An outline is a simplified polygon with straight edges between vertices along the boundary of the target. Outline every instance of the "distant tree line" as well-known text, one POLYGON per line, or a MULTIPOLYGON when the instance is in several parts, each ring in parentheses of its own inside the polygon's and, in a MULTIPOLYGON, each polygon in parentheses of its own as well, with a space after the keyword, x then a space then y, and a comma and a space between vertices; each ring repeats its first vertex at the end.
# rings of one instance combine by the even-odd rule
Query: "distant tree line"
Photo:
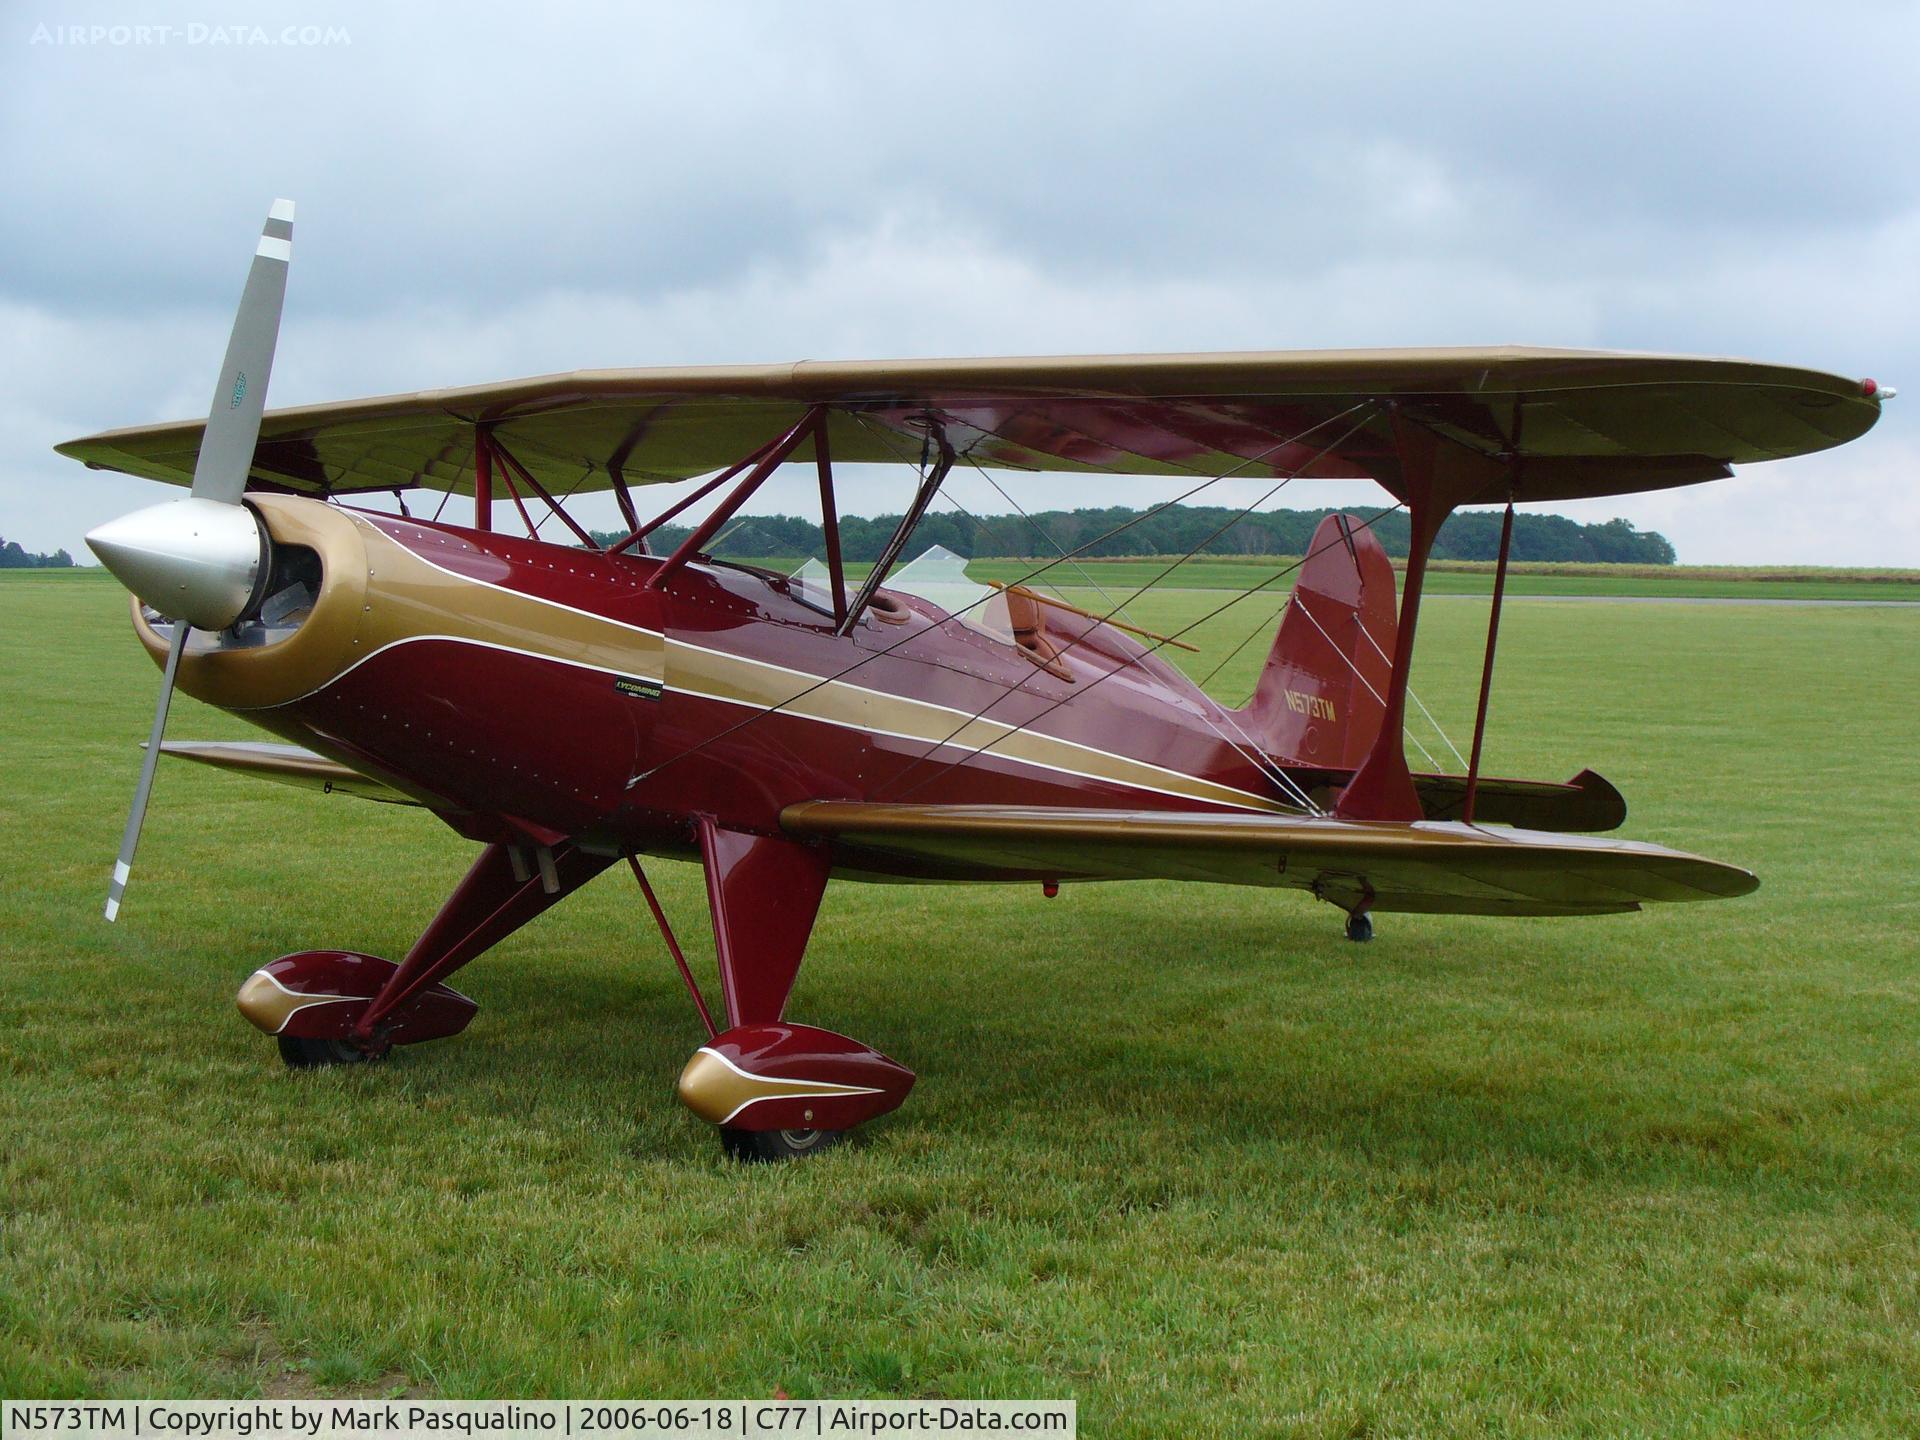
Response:
MULTIPOLYGON (((1315 528, 1333 509, 1265 511, 1235 520, 1236 511, 1228 507, 1172 506, 1081 552, 1096 557, 1185 554, 1191 551, 1217 555, 1297 555, 1305 553, 1315 528)), ((945 510, 927 514, 916 531, 912 553, 936 543, 968 558, 1033 557, 1054 554, 1050 539, 1072 552, 1136 518, 1143 512, 1123 507, 1035 512, 1031 521, 1019 515, 974 517, 945 510)), ((1512 559, 1526 561, 1671 565, 1677 559, 1672 544, 1660 533, 1640 531, 1626 518, 1586 525, 1557 515, 1516 513, 1512 559)), ((722 531, 709 553, 731 557, 821 555, 825 548, 820 525, 800 517, 783 515, 736 516, 722 531)), ((1502 519, 1499 511, 1456 512, 1444 525, 1435 543, 1435 559, 1496 560, 1502 519)), ((849 562, 874 561, 898 522, 898 514, 872 517, 846 516, 839 521, 843 553, 849 562)), ((1406 556, 1409 542, 1409 519, 1403 509, 1383 516, 1372 527, 1390 556, 1406 556)), ((655 553, 669 552, 690 534, 689 528, 667 524, 648 537, 655 553)), ((620 537, 601 534, 603 543, 620 537)))
POLYGON ((67 550, 59 549, 49 555, 25 551, 19 543, 0 539, 0 569, 57 568, 68 568, 75 564, 67 550))

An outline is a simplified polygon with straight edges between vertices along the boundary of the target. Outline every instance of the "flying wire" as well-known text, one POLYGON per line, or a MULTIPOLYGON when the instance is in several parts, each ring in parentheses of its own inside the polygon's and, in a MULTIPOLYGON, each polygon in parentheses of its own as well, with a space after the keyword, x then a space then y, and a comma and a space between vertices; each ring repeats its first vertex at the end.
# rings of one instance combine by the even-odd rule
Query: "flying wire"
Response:
MULTIPOLYGON (((1223 731, 1203 709, 1199 712, 1203 721, 1214 734, 1252 768, 1267 778, 1276 782, 1282 790, 1288 791, 1310 810, 1314 808, 1311 801, 1272 759, 1266 755, 1230 714, 1228 720, 1240 734, 1240 740, 1236 740, 1223 731)), ((1084 576, 1107 604, 1114 607, 1109 613, 1109 618, 1114 614, 1124 614, 1125 601, 1116 603, 1104 588, 1098 585, 1076 561, 1073 567, 1084 576)), ((986 531, 985 522, 968 510, 956 499, 943 490, 940 495, 976 525, 978 531, 986 531)), ((1052 536, 1045 531, 1031 516, 1027 516, 1029 524, 1065 558, 1067 553, 1052 536)), ((993 487, 1018 510, 1018 504, 998 485, 993 487)), ((991 477, 975 463, 974 468, 991 483, 991 477)), ((911 764, 907 770, 894 777, 896 781, 912 769, 911 764)), ((923 755, 921 759, 927 758, 923 755)))
MULTIPOLYGON (((1200 684, 1205 687, 1257 637, 1268 632, 1276 621, 1296 599, 1291 596, 1260 622, 1219 662, 1201 679, 1200 684)), ((1451 752, 1464 770, 1468 764, 1457 747, 1410 684, 1406 693, 1435 732, 1451 752)), ((1404 731, 1437 773, 1442 768, 1409 724, 1404 731)), ((1376 653, 1391 666, 1392 660, 1363 623, 1357 621, 1357 628, 1376 653)), ((1336 646, 1332 646, 1378 700, 1378 694, 1352 659, 1336 646)), ((1302 604, 1300 609, 1325 637, 1326 631, 1302 604)), ((1257 680, 1255 687, 1242 702, 1241 708, 1250 702, 1257 689, 1257 680)))
MULTIPOLYGON (((1343 443, 1372 419, 1371 414, 1363 416, 1337 438, 1323 446, 1313 455, 1299 465, 1295 469, 1253 502, 1236 513, 1231 518, 1204 537, 1185 554, 1179 557, 1162 569, 1143 585, 1134 590, 1123 604, 1139 598, 1157 586, 1165 577, 1200 553, 1209 544, 1255 511, 1258 507, 1287 486, 1296 476, 1343 443)), ((921 764, 929 760, 936 751, 949 745, 957 735, 982 718, 987 712, 1014 693, 1023 692, 1033 694, 1025 688, 1032 677, 1023 677, 1022 679, 1002 689, 1001 693, 979 709, 970 714, 962 724, 940 740, 932 745, 904 769, 892 778, 892 783, 898 783, 921 764)), ((1069 641, 1056 655, 1063 655, 1076 648, 1085 637, 1093 633, 1093 626, 1089 628, 1069 641)), ((1144 653, 1151 654, 1158 650, 1166 641, 1162 640, 1147 649, 1144 653)), ((1294 789, 1298 794, 1298 789, 1288 778, 1284 788, 1294 789)), ((1114 611, 1105 616, 1095 617, 1101 622, 1112 618, 1114 611)), ((1066 701, 1062 700, 1041 714, 1049 713, 1066 701)), ((1129 658, 1120 668, 1125 668, 1126 664, 1138 663, 1136 659, 1129 658)), ((1258 749, 1250 737, 1245 737, 1248 744, 1258 749)), ((942 773, 952 765, 948 765, 935 773, 942 773)), ((1170 638, 1176 639, 1186 631, 1182 631, 1170 638)), ((1270 580, 1256 588, 1264 588, 1264 584, 1271 584, 1270 580)), ((911 788, 916 790, 922 787, 918 784, 911 788)), ((1237 721, 1233 721, 1236 729, 1240 728, 1237 721)), ((1265 769, 1256 763, 1256 768, 1265 769)), ((1073 698, 1070 694, 1067 699, 1073 698)))
MULTIPOLYGON (((1066 556, 1042 564, 1013 583, 1024 584, 1181 503, 1288 446, 1375 403, 1369 399, 1356 402, 1341 411, 1321 419, 1295 435, 1281 439, 1218 475, 1209 477, 1179 495, 1134 516, 1080 546, 1066 556)), ((762 708, 732 725, 674 754, 628 780, 626 788, 630 790, 669 766, 691 756, 839 680, 873 660, 885 657, 917 637, 921 632, 914 629, 891 644, 872 651, 834 673, 824 676, 783 700, 762 708)), ((952 613, 959 616, 992 598, 992 592, 952 613)))
MULTIPOLYGON (((1407 692, 1426 719, 1454 755, 1463 770, 1469 768, 1468 763, 1435 718, 1413 690, 1409 684, 1407 692)), ((1363 636, 1377 653, 1386 658, 1386 653, 1367 630, 1363 623, 1359 627, 1363 636)), ((1422 752, 1426 754, 1425 747, 1421 746, 1422 752)), ((1428 760, 1433 763, 1430 755, 1428 760)), ((1435 768, 1439 768, 1436 763, 1435 768)))
MULTIPOLYGON (((904 799, 942 774, 969 761, 1022 731, 1070 701, 1084 694, 1128 667, 1124 664, 1099 675, 1077 690, 1061 698, 1001 735, 971 750, 966 754, 944 765, 898 797, 904 799)), ((1169 641, 1180 638, 1241 602, 1265 590, 1277 581, 1303 566, 1307 561, 1339 544, 1345 544, 1344 540, 1328 544, 1295 561, 1256 586, 1235 595, 1231 599, 1149 647, 1145 653, 1150 654, 1169 641)), ((1358 528, 1365 530, 1398 508, 1396 504, 1365 519, 1358 528)), ((1130 659, 1126 664, 1138 664, 1137 659, 1130 659)))
MULTIPOLYGON (((965 458, 978 474, 1009 504, 1014 508, 1035 532, 1063 558, 1067 558, 1067 552, 1057 539, 1048 531, 969 453, 965 458)), ((1085 567, 1075 560, 1072 567, 1101 597, 1104 603, 1114 605, 1112 597, 1085 567)), ((1122 601, 1112 612, 1130 620, 1122 601)))
MULTIPOLYGON (((1334 652, 1338 655, 1374 698, 1384 709, 1386 702, 1350 655, 1337 645, 1309 608, 1299 597, 1297 592, 1289 598, 1289 603, 1293 605, 1305 616, 1334 652)), ((1403 722, 1402 730, 1405 737, 1411 740, 1432 769, 1437 772, 1441 767, 1413 729, 1403 722)), ((1365 634, 1365 627, 1356 614, 1356 626, 1365 634)), ((1412 694, 1410 683, 1406 692, 1412 694)), ((1378 652, 1379 648, 1375 643, 1374 647, 1378 652)))
POLYGON ((593 467, 589 466, 567 491, 556 500, 548 499, 549 513, 535 527, 535 538, 538 539, 538 529, 548 521, 561 515, 564 505, 578 492, 581 487, 594 473, 593 467))

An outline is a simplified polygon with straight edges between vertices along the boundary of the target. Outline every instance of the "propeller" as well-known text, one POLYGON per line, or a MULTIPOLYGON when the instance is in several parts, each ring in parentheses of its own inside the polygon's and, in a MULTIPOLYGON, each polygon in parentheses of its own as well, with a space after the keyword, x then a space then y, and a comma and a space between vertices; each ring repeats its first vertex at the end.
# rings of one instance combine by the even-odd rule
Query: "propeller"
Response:
POLYGON ((85 538, 102 563, 138 597, 175 621, 149 739, 105 905, 106 920, 117 919, 138 844, 181 658, 191 629, 219 630, 235 624, 256 604, 268 574, 266 531, 242 500, 258 438, 279 327, 291 250, 294 203, 280 198, 272 204, 241 297, 197 459, 190 498, 149 507, 102 525, 85 538))

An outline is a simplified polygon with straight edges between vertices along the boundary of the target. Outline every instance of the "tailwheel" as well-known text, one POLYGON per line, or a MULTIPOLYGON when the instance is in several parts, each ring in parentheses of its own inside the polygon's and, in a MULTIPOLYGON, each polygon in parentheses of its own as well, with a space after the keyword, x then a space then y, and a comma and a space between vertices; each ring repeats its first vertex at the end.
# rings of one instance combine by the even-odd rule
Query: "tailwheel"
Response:
POLYGON ((1370 913, 1363 911, 1355 911, 1348 915, 1345 925, 1345 936, 1349 941, 1364 943, 1373 940, 1374 928, 1370 913))
POLYGON ((297 1037, 283 1034, 277 1037, 278 1048, 285 1064, 291 1069, 306 1069, 365 1063, 375 1057, 344 1039, 297 1037))
POLYGON ((849 1131, 813 1129, 754 1131, 731 1127, 720 1127, 722 1148, 729 1158, 746 1163, 757 1163, 799 1159, 827 1150, 840 1143, 849 1131))

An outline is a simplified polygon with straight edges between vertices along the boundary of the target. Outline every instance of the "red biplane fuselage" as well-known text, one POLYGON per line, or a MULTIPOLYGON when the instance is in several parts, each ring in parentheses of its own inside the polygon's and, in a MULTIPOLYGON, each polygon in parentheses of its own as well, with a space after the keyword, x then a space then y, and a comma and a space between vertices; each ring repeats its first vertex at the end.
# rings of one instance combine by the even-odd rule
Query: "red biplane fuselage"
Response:
MULTIPOLYGON (((1027 645, 995 638, 911 594, 885 591, 846 637, 835 634, 834 616, 781 576, 718 563, 686 565, 665 589, 648 589, 658 557, 600 552, 286 499, 264 500, 267 522, 325 531, 329 570, 302 624, 267 646, 205 637, 186 651, 182 688, 224 701, 271 731, 397 785, 476 838, 524 844, 539 834, 644 850, 690 847, 692 817, 774 834, 787 807, 817 799, 1274 811, 1302 808, 1277 778, 1275 760, 1304 769, 1311 784, 1345 759, 1349 678, 1330 672, 1312 692, 1295 689, 1302 754, 1271 757, 1255 743, 1251 713, 1224 708, 1133 636, 1068 610, 1029 601, 1040 626, 1027 645), (297 650, 281 668, 270 664, 279 648, 297 650)), ((142 623, 147 646, 163 657, 166 638, 142 623)), ((1379 641, 1392 646, 1390 596, 1379 641)))

